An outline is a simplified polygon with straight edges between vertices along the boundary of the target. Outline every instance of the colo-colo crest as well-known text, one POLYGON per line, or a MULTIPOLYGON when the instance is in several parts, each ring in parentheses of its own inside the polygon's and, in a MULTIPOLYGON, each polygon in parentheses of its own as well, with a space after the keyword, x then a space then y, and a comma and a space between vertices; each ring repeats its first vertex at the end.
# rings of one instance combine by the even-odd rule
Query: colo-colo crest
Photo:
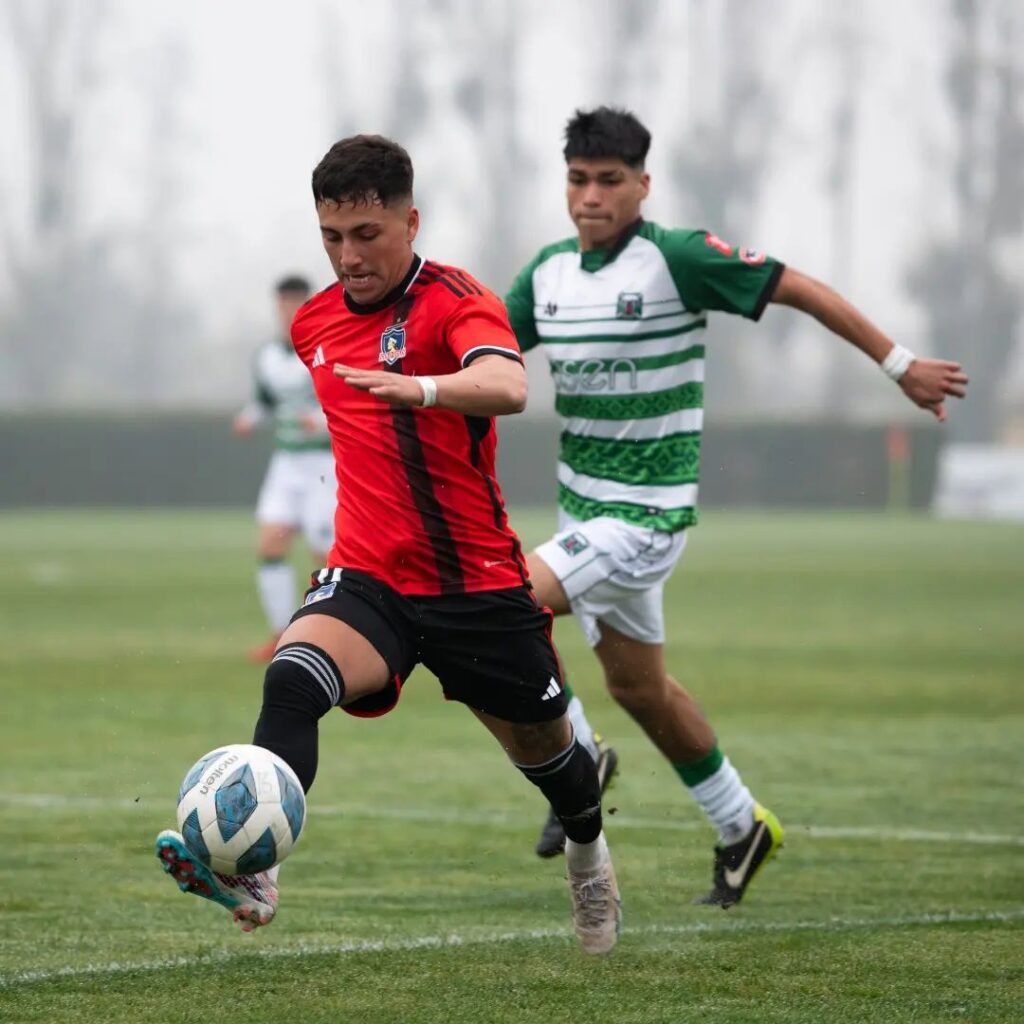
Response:
POLYGON ((406 348, 406 330, 404 326, 390 326, 382 333, 380 341, 380 352, 377 360, 390 366, 399 360, 404 359, 407 353, 406 348))

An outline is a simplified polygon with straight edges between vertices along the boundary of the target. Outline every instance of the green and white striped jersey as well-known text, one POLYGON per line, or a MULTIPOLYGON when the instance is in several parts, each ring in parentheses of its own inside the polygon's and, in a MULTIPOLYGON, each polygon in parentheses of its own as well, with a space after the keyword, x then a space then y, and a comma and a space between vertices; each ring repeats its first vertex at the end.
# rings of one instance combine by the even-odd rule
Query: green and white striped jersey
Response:
POLYGON ((706 313, 716 309, 758 320, 771 296, 784 265, 758 251, 733 247, 704 230, 670 230, 639 220, 612 250, 581 252, 575 237, 546 247, 517 275, 505 302, 522 351, 543 345, 556 386, 556 410, 562 421, 558 474, 560 506, 577 520, 608 516, 673 533, 695 523, 702 424, 706 313))
POLYGON ((261 346, 256 352, 253 365, 254 387, 253 399, 241 413, 255 424, 273 417, 275 446, 280 450, 291 451, 330 450, 331 444, 326 422, 313 386, 309 370, 295 352, 290 342, 272 341, 261 346), (312 416, 323 428, 312 432, 304 426, 302 420, 312 416))

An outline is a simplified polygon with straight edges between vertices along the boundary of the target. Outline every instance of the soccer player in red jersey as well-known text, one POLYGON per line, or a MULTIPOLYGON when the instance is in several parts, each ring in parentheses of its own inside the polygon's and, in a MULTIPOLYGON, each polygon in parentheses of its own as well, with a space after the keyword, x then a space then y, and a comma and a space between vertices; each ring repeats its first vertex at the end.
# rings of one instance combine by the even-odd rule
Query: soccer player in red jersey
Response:
MULTIPOLYGON (((445 697, 468 705, 527 778, 541 789, 563 824, 575 931, 586 953, 606 953, 616 942, 621 916, 617 885, 602 827, 600 786, 595 761, 576 740, 567 717, 560 664, 550 638, 551 614, 534 600, 518 538, 509 527, 495 473, 495 416, 520 412, 526 401, 526 372, 502 302, 463 270, 424 260, 412 250, 420 216, 412 201, 413 169, 406 150, 383 137, 360 135, 335 143, 314 171, 312 182, 323 245, 339 281, 302 306, 291 327, 295 351, 308 368, 328 422, 339 482, 334 548, 281 639, 265 677, 262 708, 253 741, 284 758, 307 791, 316 777, 319 719, 337 705, 357 717, 385 714, 397 703, 403 682, 419 662, 439 678, 445 697)), ((276 871, 249 876, 218 876, 198 862, 175 831, 158 836, 158 855, 179 886, 227 906, 246 931, 270 922, 277 907, 276 871)))

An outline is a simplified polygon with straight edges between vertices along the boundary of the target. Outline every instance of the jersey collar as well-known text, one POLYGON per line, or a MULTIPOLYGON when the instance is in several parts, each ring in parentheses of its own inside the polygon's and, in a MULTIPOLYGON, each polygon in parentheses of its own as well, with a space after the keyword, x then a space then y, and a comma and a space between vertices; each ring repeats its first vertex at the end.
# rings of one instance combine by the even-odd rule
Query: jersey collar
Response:
POLYGON ((624 250, 639 230, 643 223, 643 218, 639 218, 625 229, 615 245, 611 248, 606 250, 602 249, 590 250, 580 253, 580 266, 583 271, 593 273, 614 261, 624 250))
POLYGON ((423 264, 423 260, 414 253, 412 262, 405 276, 395 287, 379 300, 370 304, 362 304, 351 298, 347 291, 343 291, 344 300, 347 307, 352 313, 363 315, 375 314, 387 308, 397 302, 408 290, 415 280, 423 264))

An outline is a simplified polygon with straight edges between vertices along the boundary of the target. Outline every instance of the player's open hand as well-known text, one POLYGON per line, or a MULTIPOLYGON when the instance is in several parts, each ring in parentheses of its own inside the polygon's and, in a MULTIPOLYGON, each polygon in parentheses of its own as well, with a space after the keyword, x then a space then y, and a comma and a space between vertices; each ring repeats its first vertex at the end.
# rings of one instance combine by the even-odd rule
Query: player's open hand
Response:
POLYGON ((424 394, 422 386, 412 377, 390 372, 357 369, 336 362, 333 367, 334 374, 342 379, 346 384, 359 390, 368 392, 375 397, 394 405, 405 406, 419 406, 423 404, 424 394))
POLYGON ((965 398, 968 380, 959 363, 943 360, 916 358, 899 381, 899 386, 911 401, 920 407, 931 411, 941 423, 947 418, 944 401, 947 396, 965 398))

